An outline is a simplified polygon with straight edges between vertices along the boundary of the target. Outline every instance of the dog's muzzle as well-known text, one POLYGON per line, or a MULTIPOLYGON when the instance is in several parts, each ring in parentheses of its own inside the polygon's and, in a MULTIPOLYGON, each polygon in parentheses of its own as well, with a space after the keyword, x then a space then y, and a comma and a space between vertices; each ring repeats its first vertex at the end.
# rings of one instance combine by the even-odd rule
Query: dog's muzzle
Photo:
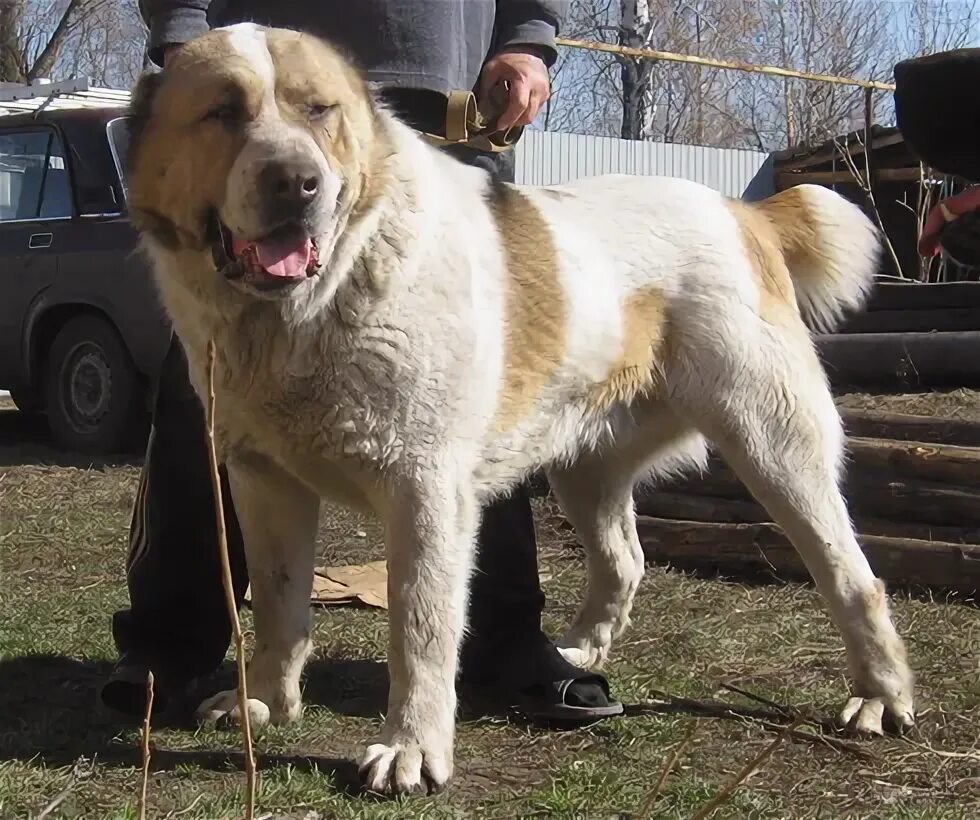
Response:
POLYGON ((263 291, 280 290, 290 288, 320 273, 320 261, 316 240, 298 223, 285 223, 259 238, 251 239, 235 236, 215 212, 212 216, 213 224, 208 231, 213 238, 211 246, 212 257, 215 267, 227 280, 241 283, 263 291))

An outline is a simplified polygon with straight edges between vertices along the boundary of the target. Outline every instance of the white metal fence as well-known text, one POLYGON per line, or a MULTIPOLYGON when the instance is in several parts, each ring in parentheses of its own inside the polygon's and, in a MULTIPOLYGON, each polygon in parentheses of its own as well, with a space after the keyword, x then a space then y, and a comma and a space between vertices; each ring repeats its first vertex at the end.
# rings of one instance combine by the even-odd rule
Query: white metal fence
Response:
POLYGON ((582 177, 611 173, 681 177, 707 185, 733 197, 755 198, 772 193, 773 179, 768 154, 753 151, 651 142, 641 142, 564 133, 527 130, 518 143, 515 156, 515 179, 520 184, 543 185, 561 184, 582 177))

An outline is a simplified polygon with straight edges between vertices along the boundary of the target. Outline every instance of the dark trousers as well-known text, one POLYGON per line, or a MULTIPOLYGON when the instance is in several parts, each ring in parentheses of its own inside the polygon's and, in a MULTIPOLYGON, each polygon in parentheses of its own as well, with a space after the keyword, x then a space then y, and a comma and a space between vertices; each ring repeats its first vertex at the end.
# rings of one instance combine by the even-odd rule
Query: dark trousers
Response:
MULTIPOLYGON (((164 363, 155 400, 152 429, 132 519, 127 577, 131 608, 114 614, 112 631, 118 649, 152 664, 159 678, 179 681, 209 674, 221 664, 230 642, 230 625, 222 588, 213 495, 208 462, 204 410, 190 383, 185 355, 175 336, 164 363)), ((581 673, 568 666, 540 630, 540 617, 545 599, 539 585, 533 520, 527 491, 523 488, 484 509, 468 622, 470 631, 462 655, 462 677, 480 681, 520 685, 579 677, 581 673)), ((248 581, 242 538, 226 476, 222 474, 228 544, 237 601, 240 607, 248 581)), ((508 179, 509 167, 496 164, 494 158, 457 148, 452 154, 508 179)))

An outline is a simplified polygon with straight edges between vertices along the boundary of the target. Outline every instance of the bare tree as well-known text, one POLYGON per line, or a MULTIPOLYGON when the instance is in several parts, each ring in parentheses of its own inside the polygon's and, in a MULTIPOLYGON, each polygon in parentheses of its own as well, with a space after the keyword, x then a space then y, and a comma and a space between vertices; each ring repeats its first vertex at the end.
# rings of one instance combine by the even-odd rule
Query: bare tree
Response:
MULTIPOLYGON (((812 72, 888 81, 894 63, 906 57, 963 45, 977 35, 977 0, 685 0, 574 0, 567 35, 623 45, 784 66, 812 72)), ((830 138, 862 124, 864 109, 860 91, 846 87, 588 52, 563 53, 564 68, 549 118, 549 128, 640 139, 771 149, 830 138)), ((890 94, 877 98, 877 113, 888 116, 890 94)))
POLYGON ((140 70, 145 49, 145 31, 139 18, 135 0, 0 0, 0 82, 29 82, 42 78, 88 77, 98 82, 116 85, 130 85, 140 70))

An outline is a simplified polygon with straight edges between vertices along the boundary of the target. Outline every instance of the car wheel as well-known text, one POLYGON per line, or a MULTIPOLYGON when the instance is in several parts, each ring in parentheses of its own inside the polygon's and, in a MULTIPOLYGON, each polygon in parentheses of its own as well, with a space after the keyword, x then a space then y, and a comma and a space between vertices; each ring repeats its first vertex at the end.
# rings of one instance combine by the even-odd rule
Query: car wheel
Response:
POLYGON ((88 315, 71 319, 59 330, 49 349, 45 374, 45 410, 52 433, 58 442, 66 448, 92 454, 118 453, 127 450, 132 444, 141 416, 141 384, 139 375, 121 338, 113 326, 101 317, 88 315))

